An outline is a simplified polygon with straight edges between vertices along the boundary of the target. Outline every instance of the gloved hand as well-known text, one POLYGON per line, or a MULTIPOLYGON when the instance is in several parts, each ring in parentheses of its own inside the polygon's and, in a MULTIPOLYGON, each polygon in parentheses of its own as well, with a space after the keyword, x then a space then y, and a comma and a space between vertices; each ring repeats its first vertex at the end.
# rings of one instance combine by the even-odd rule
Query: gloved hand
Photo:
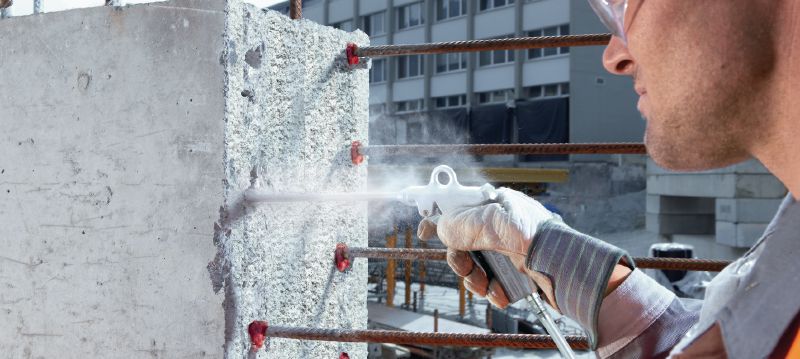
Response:
POLYGON ((499 283, 489 283, 485 274, 471 259, 468 251, 489 250, 505 254, 520 271, 525 273, 536 282, 550 304, 558 311, 577 321, 586 331, 592 349, 597 345, 597 318, 603 297, 626 277, 634 267, 633 261, 624 250, 577 231, 563 223, 558 215, 552 213, 535 200, 520 193, 506 188, 500 188, 495 202, 478 206, 452 210, 436 219, 428 218, 422 221, 418 229, 418 238, 426 240, 437 235, 448 248, 447 262, 457 274, 465 278, 465 286, 478 295, 485 296, 495 305, 502 308, 508 305, 508 300, 499 283))
POLYGON ((424 218, 418 229, 418 237, 423 240, 428 240, 438 234, 439 239, 448 247, 447 261, 456 274, 464 278, 466 288, 479 295, 485 297, 496 306, 503 308, 509 304, 506 296, 499 284, 495 281, 489 282, 486 275, 472 260, 468 251, 487 250, 499 252, 507 256, 518 269, 532 277, 553 304, 551 286, 546 276, 539 273, 526 270, 525 259, 539 225, 548 221, 561 221, 560 217, 546 209, 541 203, 519 192, 506 188, 499 188, 497 192, 496 202, 474 207, 461 208, 442 215, 437 218, 424 218))

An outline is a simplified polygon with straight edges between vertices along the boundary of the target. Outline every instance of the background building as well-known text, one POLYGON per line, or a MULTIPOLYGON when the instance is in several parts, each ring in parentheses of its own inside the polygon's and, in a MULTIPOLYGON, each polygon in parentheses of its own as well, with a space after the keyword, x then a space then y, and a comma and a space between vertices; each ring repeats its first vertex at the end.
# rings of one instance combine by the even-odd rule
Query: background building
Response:
MULTIPOLYGON (((644 125, 635 107, 635 96, 629 79, 610 75, 601 66, 602 47, 562 48, 435 55, 421 55, 372 59, 370 96, 372 129, 370 142, 374 143, 538 142, 586 142, 641 141, 644 125), (496 107, 515 108, 515 101, 526 101, 558 98, 564 107, 547 108, 544 114, 536 108, 508 115, 496 107), (452 119, 465 113, 442 110, 469 109, 467 118, 452 119), (542 121, 546 117, 546 126, 533 123, 542 121)), ((369 34, 373 45, 417 43, 527 36, 541 36, 606 32, 584 0, 334 0, 305 0, 303 14, 305 18, 346 30, 361 29, 369 34)), ((281 3, 272 9, 288 12, 288 3, 281 3)), ((525 159, 512 159, 513 166, 524 166, 525 159)))

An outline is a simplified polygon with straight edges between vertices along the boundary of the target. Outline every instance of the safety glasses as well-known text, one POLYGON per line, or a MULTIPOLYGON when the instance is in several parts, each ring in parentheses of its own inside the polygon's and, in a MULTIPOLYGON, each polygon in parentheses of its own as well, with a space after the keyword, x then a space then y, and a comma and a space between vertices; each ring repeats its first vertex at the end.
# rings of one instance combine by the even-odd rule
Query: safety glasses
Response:
POLYGON ((603 24, 611 31, 612 35, 616 36, 624 41, 626 41, 624 29, 624 22, 625 14, 628 4, 628 0, 589 0, 590 5, 598 16, 603 24))

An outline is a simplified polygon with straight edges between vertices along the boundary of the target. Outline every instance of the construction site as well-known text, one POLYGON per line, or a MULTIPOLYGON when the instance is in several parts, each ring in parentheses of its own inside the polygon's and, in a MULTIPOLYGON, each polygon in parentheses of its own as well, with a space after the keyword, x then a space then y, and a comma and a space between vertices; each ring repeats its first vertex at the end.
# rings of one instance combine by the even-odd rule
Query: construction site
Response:
MULTIPOLYGON (((47 9, 48 0, 0 0, 0 197, 0 358, 595 358, 595 338, 579 323, 553 307, 533 279, 523 280, 528 292, 502 310, 468 289, 463 277, 449 267, 447 246, 441 241, 419 239, 419 222, 460 206, 485 204, 487 189, 509 188, 532 197, 570 227, 624 249, 639 268, 680 297, 702 298, 707 282, 757 242, 788 189, 755 159, 717 170, 683 173, 663 169, 648 157, 630 80, 605 75, 599 60, 611 37, 584 0, 494 1, 319 0, 260 3, 241 0, 172 0, 132 4, 113 0, 79 8, 47 9), (476 199, 454 199, 455 187, 476 199)), ((489 277, 505 278, 499 253, 480 250, 471 257, 489 277)))

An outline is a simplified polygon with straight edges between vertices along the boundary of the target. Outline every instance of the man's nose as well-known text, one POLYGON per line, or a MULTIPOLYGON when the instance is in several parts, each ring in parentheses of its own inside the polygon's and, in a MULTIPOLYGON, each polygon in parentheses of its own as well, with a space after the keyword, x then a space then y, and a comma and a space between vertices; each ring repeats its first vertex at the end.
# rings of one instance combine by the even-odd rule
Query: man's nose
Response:
POLYGON ((620 75, 627 75, 632 76, 635 70, 636 64, 625 43, 619 38, 613 35, 603 54, 603 64, 606 70, 613 74, 620 75))

